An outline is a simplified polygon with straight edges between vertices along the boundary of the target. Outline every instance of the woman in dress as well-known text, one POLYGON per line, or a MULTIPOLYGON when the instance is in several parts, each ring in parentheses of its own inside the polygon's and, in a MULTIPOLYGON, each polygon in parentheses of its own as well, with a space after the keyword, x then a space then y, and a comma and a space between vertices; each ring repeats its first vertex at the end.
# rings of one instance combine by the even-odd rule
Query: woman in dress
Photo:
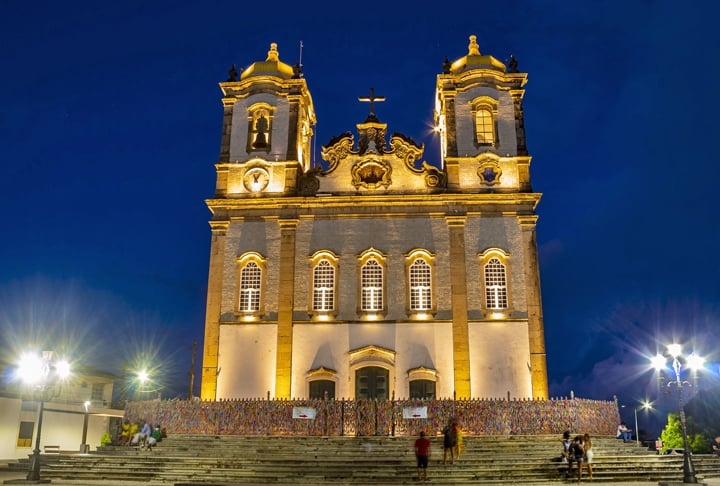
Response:
POLYGON ((588 475, 589 480, 592 480, 592 469, 593 455, 592 442, 590 438, 589 434, 585 433, 583 437, 585 456, 585 463, 587 467, 588 475))

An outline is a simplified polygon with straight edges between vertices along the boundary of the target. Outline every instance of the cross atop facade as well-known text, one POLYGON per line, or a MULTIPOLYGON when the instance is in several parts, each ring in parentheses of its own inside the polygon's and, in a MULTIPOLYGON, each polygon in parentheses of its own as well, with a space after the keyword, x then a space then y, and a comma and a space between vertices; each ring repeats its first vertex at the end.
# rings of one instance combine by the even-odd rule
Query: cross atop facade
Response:
POLYGON ((358 97, 358 101, 365 102, 370 102, 370 116, 375 116, 374 109, 374 105, 375 101, 382 102, 386 100, 386 97, 382 96, 375 96, 374 90, 371 86, 370 91, 370 95, 367 97, 358 97))

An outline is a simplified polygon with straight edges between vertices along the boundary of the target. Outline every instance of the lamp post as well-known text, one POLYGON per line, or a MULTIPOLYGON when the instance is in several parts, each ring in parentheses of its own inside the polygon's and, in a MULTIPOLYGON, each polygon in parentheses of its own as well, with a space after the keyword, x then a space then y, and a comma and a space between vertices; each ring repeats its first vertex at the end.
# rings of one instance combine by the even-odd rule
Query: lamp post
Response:
POLYGON ((640 445, 639 437, 638 418, 637 413, 639 408, 640 409, 646 409, 651 408, 651 404, 649 402, 645 401, 644 400, 641 407, 635 407, 634 410, 635 425, 636 443, 638 445, 640 445))
POLYGON ((44 351, 41 355, 37 353, 25 353, 21 355, 16 373, 21 380, 32 389, 34 397, 39 397, 39 409, 35 447, 32 454, 27 475, 27 481, 37 483, 50 483, 49 479, 40 479, 40 449, 42 425, 44 408, 44 402, 51 398, 51 392, 56 384, 61 380, 68 378, 70 374, 70 365, 65 359, 54 359, 53 351, 44 351))
MULTIPOLYGON (((688 441, 684 405, 683 390, 693 385, 689 382, 681 379, 682 363, 680 362, 682 345, 676 344, 666 346, 672 360, 672 368, 674 372, 674 379, 668 381, 667 386, 668 390, 674 386, 678 393, 679 401, 679 412, 683 445, 683 483, 698 483, 695 472, 688 441)), ((686 358, 686 363, 695 370, 702 366, 703 360, 693 353, 686 358)), ((652 361, 658 371, 661 373, 665 366, 666 360, 664 356, 658 354, 652 361)), ((662 380, 662 374, 659 379, 662 380)))
POLYGON ((87 436, 88 425, 89 413, 88 407, 91 405, 91 401, 84 401, 84 407, 85 411, 84 412, 83 423, 82 440, 80 448, 80 453, 86 453, 90 450, 86 440, 87 436))
POLYGON ((146 389, 149 382, 150 377, 148 372, 146 369, 142 369, 137 372, 136 379, 139 384, 136 394, 138 399, 145 399, 147 398, 146 394, 147 390, 146 389))

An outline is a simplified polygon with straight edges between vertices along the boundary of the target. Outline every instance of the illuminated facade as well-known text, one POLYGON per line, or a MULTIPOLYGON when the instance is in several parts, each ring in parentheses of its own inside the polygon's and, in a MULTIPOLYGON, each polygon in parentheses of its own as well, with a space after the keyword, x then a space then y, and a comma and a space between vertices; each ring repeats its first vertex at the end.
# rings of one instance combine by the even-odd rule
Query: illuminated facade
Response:
POLYGON ((311 163, 311 146, 316 118, 311 94, 300 70, 281 62, 274 43, 266 58, 220 84, 223 93, 224 119, 215 195, 206 202, 211 212, 211 245, 201 393, 202 399, 335 397, 340 398, 503 398, 547 398, 548 390, 536 236, 536 208, 541 195, 532 191, 524 132, 522 101, 527 74, 519 72, 513 58, 508 67, 490 55, 482 55, 473 35, 466 55, 444 65, 437 78, 435 118, 442 152, 432 164, 422 161, 424 147, 399 133, 387 137, 387 127, 374 113, 374 103, 383 100, 370 91, 368 117, 357 125, 357 138, 348 131, 322 146, 322 165, 311 163))

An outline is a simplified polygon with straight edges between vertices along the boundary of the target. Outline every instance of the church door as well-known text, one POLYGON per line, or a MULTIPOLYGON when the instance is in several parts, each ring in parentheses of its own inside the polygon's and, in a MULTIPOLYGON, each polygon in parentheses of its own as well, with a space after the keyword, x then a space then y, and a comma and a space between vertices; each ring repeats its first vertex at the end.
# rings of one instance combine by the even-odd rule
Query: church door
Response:
POLYGON ((389 371, 384 368, 371 366, 358 369, 355 374, 355 399, 388 399, 388 393, 389 371))

